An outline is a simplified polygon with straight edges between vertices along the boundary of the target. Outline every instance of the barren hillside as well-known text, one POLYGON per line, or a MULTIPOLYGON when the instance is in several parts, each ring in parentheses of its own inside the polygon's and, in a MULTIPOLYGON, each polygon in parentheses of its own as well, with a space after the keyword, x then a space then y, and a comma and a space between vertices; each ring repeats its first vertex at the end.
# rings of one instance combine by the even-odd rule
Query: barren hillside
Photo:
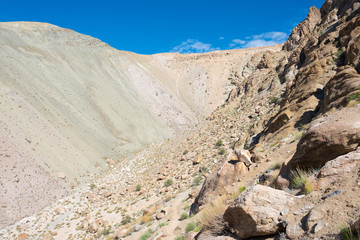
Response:
POLYGON ((161 54, 149 56, 119 51, 94 38, 45 23, 15 22, 11 23, 0 23, 0 105, 2 113, 0 120, 2 127, 0 131, 0 155, 2 167, 0 177, 0 203, 3 210, 0 214, 1 227, 36 211, 55 199, 64 195, 66 190, 92 178, 107 168, 107 163, 116 162, 149 144, 175 136, 192 127, 200 120, 207 116, 218 106, 224 103, 233 87, 228 79, 233 68, 245 69, 249 73, 254 70, 247 65, 257 53, 280 50, 279 46, 264 48, 211 53, 200 55, 161 54))

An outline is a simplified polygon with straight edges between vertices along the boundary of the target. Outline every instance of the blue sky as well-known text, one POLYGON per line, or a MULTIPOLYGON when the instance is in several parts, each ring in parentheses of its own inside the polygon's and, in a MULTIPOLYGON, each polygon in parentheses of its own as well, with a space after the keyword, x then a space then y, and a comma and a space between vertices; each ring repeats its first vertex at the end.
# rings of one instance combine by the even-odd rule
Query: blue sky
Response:
POLYGON ((201 0, 164 1, 160 0, 135 0, 129 1, 117 0, 88 1, 74 0, 48 0, 44 1, 40 0, 0 0, 0 21, 33 21, 50 23, 98 38, 103 41, 118 49, 144 54, 151 54, 163 52, 180 52, 185 53, 198 52, 270 45, 284 42, 294 27, 306 17, 309 7, 314 6, 320 8, 324 0, 259 0, 255 1, 247 0, 220 0, 216 1, 210 0, 205 1, 201 0))

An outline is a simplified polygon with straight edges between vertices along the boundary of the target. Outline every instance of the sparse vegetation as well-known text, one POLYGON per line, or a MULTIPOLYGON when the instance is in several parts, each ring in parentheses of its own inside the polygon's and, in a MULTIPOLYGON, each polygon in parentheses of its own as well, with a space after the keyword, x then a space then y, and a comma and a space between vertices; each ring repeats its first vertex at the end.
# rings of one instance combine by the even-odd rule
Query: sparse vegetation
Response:
POLYGON ((199 186, 200 185, 202 181, 202 177, 201 176, 197 176, 193 181, 192 186, 199 186))
POLYGON ((186 225, 185 230, 186 234, 187 233, 194 230, 196 227, 196 223, 194 222, 190 222, 186 225))
POLYGON ((121 225, 124 225, 130 223, 132 220, 130 216, 129 215, 125 215, 121 221, 121 225))
POLYGON ((158 227, 159 225, 159 229, 160 228, 169 224, 169 222, 161 222, 163 223, 159 223, 158 227))
POLYGON ((188 218, 188 214, 184 213, 182 213, 179 220, 182 221, 188 218))
POLYGON ((228 205, 226 202, 226 196, 221 196, 213 201, 202 210, 197 218, 197 220, 202 227, 202 229, 210 231, 214 233, 221 233, 226 225, 226 224, 223 220, 222 216, 228 205))
POLYGON ((356 92, 358 93, 354 93, 347 97, 347 102, 349 102, 353 100, 360 99, 360 92, 356 92))
POLYGON ((183 155, 186 155, 189 151, 188 150, 184 150, 183 155))
POLYGON ((184 206, 184 210, 190 209, 188 208, 191 207, 187 204, 184 206))
POLYGON ((269 98, 269 103, 272 104, 277 104, 279 102, 280 98, 278 97, 274 96, 269 98))
POLYGON ((312 175, 318 171, 313 169, 306 170, 299 168, 298 168, 290 172, 291 183, 291 187, 297 189, 297 188, 301 188, 301 189, 304 194, 308 194, 312 192, 312 187, 309 181, 308 182, 308 177, 312 175))
POLYGON ((350 228, 352 227, 346 226, 342 228, 340 232, 341 239, 346 240, 360 240, 360 236, 356 236, 356 233, 350 228))
POLYGON ((168 179, 164 182, 164 186, 167 187, 171 186, 173 184, 173 180, 172 179, 168 179))
POLYGON ((222 146, 223 144, 223 143, 222 139, 220 139, 216 142, 215 146, 218 147, 222 146))
POLYGON ((223 148, 219 150, 218 154, 220 155, 224 155, 226 152, 224 148, 223 148))
POLYGON ((141 189, 141 185, 139 184, 137 185, 135 190, 138 191, 142 190, 141 189))
POLYGON ((92 190, 96 188, 96 186, 93 182, 90 186, 91 191, 92 190))
POLYGON ((272 164, 268 169, 269 170, 276 170, 281 168, 281 164, 277 162, 277 163, 272 164))
POLYGON ((175 240, 185 240, 185 237, 183 236, 178 236, 173 239, 175 240))
POLYGON ((153 231, 150 227, 149 229, 147 229, 145 233, 140 237, 140 240, 146 240, 150 238, 153 233, 153 231))

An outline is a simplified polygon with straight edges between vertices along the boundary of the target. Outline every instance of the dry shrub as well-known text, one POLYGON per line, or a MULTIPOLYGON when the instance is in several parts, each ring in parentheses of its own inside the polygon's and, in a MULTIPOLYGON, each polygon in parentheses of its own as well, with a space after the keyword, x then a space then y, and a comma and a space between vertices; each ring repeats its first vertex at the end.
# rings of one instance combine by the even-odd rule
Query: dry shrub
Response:
POLYGON ((140 216, 139 223, 142 224, 146 224, 152 221, 153 219, 154 221, 154 217, 151 215, 146 215, 148 214, 144 215, 141 217, 140 216))
POLYGON ((203 229, 204 230, 209 231, 215 234, 218 234, 223 232, 225 227, 226 227, 226 223, 223 219, 223 215, 228 206, 226 196, 221 196, 213 201, 209 204, 205 206, 205 207, 200 213, 197 218, 197 220, 201 225, 203 229))

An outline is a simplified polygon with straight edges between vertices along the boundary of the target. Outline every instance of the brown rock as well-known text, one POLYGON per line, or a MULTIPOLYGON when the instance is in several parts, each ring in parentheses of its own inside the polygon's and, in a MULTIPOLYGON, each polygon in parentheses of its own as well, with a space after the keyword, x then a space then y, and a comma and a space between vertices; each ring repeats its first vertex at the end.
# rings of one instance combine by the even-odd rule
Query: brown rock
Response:
POLYGON ((240 180, 247 172, 247 168, 243 162, 238 161, 234 161, 225 161, 223 165, 209 175, 206 179, 201 189, 199 194, 196 198, 193 205, 199 207, 213 200, 220 195, 226 193, 228 187, 232 186, 232 185, 240 180))
POLYGON ((26 240, 27 238, 27 234, 26 233, 22 233, 17 236, 17 240, 26 240))
POLYGON ((275 234, 279 229, 279 220, 280 214, 284 209, 288 208, 293 204, 293 200, 291 195, 283 191, 260 185, 255 185, 254 187, 247 189, 244 193, 240 194, 224 213, 224 220, 228 223, 230 227, 238 237, 243 238, 270 235, 275 234))
POLYGON ((110 158, 107 158, 106 163, 110 166, 114 166, 116 164, 114 160, 110 158))
POLYGON ((360 141, 360 106, 355 106, 350 108, 346 108, 327 114, 311 123, 307 131, 303 135, 299 142, 295 153, 291 160, 281 169, 280 175, 285 178, 288 178, 290 171, 296 167, 305 168, 318 168, 323 166, 328 161, 334 159, 339 156, 355 150, 358 146, 360 141))
POLYGON ((165 213, 161 211, 159 212, 155 215, 155 216, 157 220, 160 220, 165 217, 165 213))
MULTIPOLYGON (((241 149, 237 149, 236 151, 235 149, 235 154, 236 154, 239 160, 239 161, 243 162, 247 166, 252 164, 251 159, 251 155, 249 151, 247 150, 241 149)), ((228 159, 228 161, 234 160, 232 159, 228 159)))
POLYGON ((193 163, 193 165, 197 165, 198 164, 203 160, 203 157, 200 153, 200 155, 198 155, 194 158, 193 163))
POLYGON ((57 214, 62 214, 66 212, 66 210, 62 207, 61 206, 55 209, 55 210, 57 214))

